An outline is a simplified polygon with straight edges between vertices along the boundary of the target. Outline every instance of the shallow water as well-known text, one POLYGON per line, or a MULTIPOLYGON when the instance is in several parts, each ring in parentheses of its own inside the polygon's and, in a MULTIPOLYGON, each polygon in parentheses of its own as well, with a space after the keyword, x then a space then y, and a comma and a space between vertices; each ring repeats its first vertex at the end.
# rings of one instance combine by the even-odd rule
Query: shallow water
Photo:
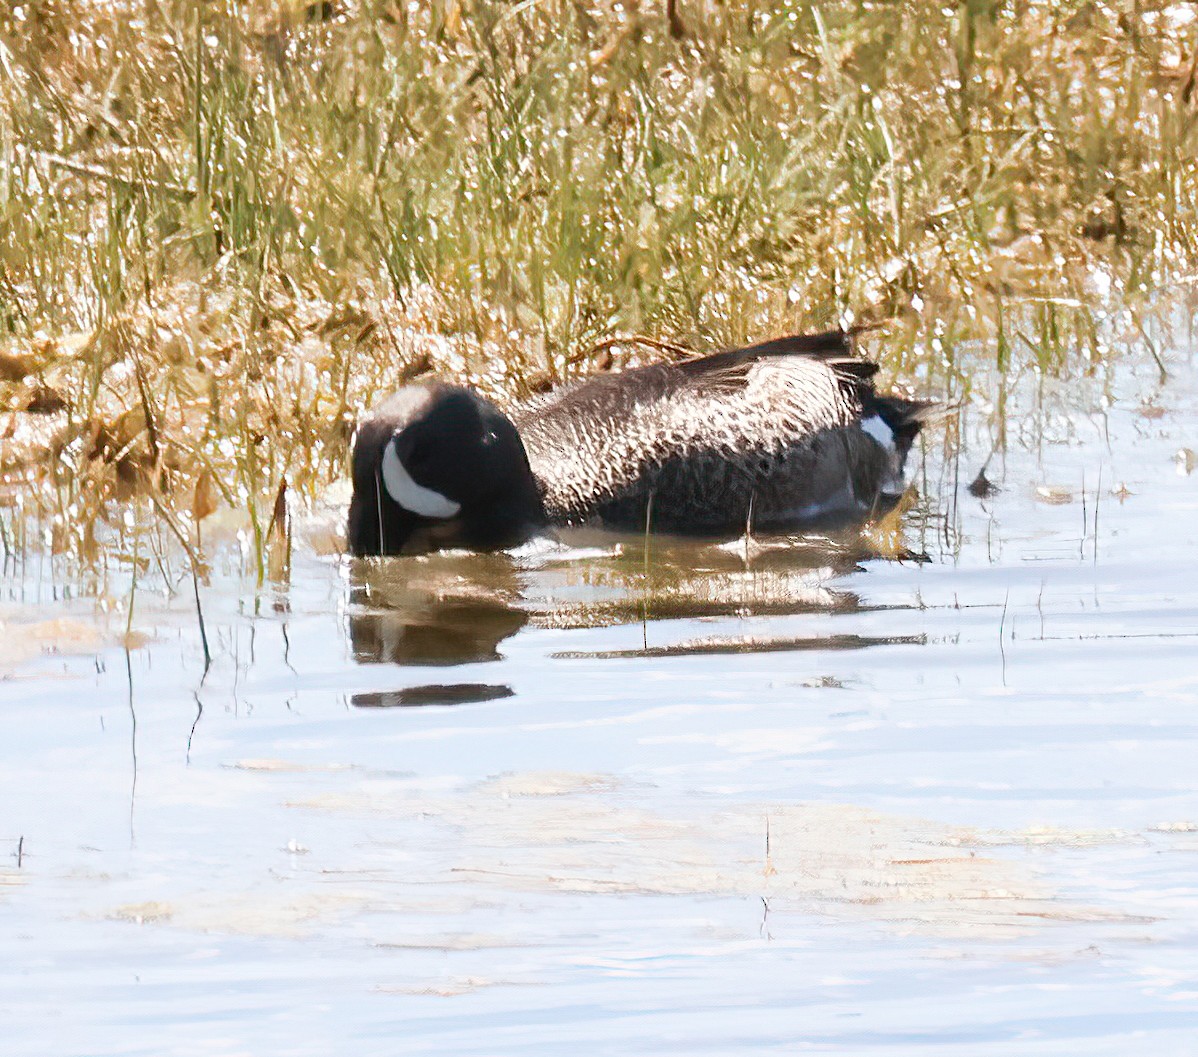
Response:
POLYGON ((1028 379, 1011 397, 1007 453, 986 470, 1002 491, 982 501, 965 490, 994 444, 985 408, 966 408, 961 449, 928 438, 920 506, 905 517, 904 545, 927 561, 872 558, 856 543, 768 540, 717 546, 590 536, 507 556, 443 556, 355 566, 298 545, 291 586, 257 595, 226 554, 202 591, 213 663, 206 675, 186 577, 172 598, 140 590, 129 652, 119 583, 108 607, 75 591, 47 560, 6 567, 0 648, 0 1008, 5 1054, 726 1054, 763 1053, 1192 1054, 1198 1044, 1198 663, 1198 475, 1180 450, 1198 447, 1198 375, 1189 356, 1174 354, 1163 386, 1151 361, 1063 384, 1028 379))

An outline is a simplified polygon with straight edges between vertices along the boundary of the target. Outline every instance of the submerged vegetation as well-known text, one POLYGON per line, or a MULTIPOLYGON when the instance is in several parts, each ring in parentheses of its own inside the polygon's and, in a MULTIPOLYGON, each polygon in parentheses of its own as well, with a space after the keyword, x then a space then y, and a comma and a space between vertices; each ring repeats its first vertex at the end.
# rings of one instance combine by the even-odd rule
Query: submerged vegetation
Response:
MULTIPOLYGON (((1030 363, 1049 371, 1097 363, 1144 334, 1142 312, 1170 289, 1185 289, 1198 260, 1198 23, 1189 4, 895 0, 883 3, 542 0, 13 0, 0 13, 0 470, 24 512, 0 515, 4 549, 19 548, 33 508, 52 548, 87 554, 104 519, 120 528, 136 509, 189 541, 203 518, 223 505, 248 514, 261 574, 268 537, 286 520, 282 485, 314 497, 343 472, 351 422, 373 395, 428 367, 470 378, 502 397, 613 364, 611 337, 641 335, 698 349, 837 323, 885 323, 870 343, 892 374, 940 394, 968 391, 964 348, 983 349, 1003 370, 1030 363)), ((643 351, 616 345, 617 364, 643 351)))

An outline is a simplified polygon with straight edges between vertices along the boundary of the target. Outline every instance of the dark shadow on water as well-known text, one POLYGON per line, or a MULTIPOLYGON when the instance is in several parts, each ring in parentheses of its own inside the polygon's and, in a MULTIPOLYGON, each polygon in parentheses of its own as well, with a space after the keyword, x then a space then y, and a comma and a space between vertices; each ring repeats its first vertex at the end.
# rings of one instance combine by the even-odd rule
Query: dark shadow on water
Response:
POLYGON ((556 659, 622 659, 813 651, 843 651, 890 645, 926 645, 927 637, 923 635, 901 636, 863 636, 852 634, 826 636, 760 639, 751 637, 715 639, 639 649, 596 651, 561 651, 549 655, 556 659))
POLYGON ((395 691, 365 692, 352 695, 351 704, 359 708, 418 707, 436 705, 455 705, 485 702, 514 696, 514 692, 509 686, 477 683, 461 683, 457 684, 434 684, 410 687, 395 691))

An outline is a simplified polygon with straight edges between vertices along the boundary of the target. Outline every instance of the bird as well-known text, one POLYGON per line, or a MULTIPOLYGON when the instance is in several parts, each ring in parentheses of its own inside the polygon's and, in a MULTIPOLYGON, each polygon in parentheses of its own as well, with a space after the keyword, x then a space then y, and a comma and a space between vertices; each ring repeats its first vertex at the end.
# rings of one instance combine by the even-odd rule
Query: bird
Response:
POLYGON ((508 413, 472 389, 437 379, 410 382, 372 408, 358 424, 352 454, 353 491, 347 525, 348 550, 357 557, 421 553, 442 549, 495 550, 515 547, 556 526, 595 524, 618 529, 713 537, 798 531, 834 524, 864 523, 891 510, 905 490, 904 465, 919 430, 943 405, 876 391, 877 364, 856 355, 854 331, 838 331, 798 334, 701 356, 584 378, 518 404, 508 413))

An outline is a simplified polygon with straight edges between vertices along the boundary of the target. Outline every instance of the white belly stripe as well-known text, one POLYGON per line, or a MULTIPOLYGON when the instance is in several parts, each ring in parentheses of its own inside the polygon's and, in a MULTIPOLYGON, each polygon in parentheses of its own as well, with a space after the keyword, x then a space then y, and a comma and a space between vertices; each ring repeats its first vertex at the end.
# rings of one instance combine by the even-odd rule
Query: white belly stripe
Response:
POLYGON ((426 488, 415 482, 403 465, 392 442, 388 441, 385 447, 381 464, 381 474, 384 486, 389 495, 398 505, 411 512, 429 518, 444 519, 456 516, 461 509, 460 504, 431 489, 426 488))

